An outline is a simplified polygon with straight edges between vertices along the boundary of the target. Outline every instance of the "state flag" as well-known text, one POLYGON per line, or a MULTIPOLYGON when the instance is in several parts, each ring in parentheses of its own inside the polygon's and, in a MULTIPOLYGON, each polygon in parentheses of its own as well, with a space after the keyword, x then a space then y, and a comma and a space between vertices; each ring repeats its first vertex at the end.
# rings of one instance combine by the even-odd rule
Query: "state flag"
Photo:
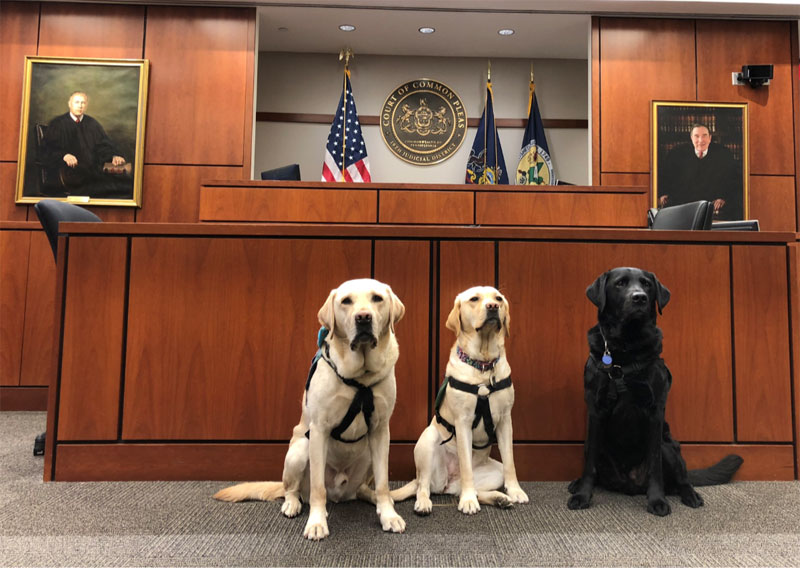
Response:
POLYGON ((528 121, 522 142, 519 161, 516 173, 516 183, 520 185, 556 185, 557 181, 554 171, 536 97, 534 81, 530 81, 530 87, 528 121))
POLYGON ((485 108, 480 120, 477 133, 471 150, 466 169, 466 184, 508 184, 509 180, 504 158, 496 127, 493 106, 493 96, 491 80, 488 80, 485 108))

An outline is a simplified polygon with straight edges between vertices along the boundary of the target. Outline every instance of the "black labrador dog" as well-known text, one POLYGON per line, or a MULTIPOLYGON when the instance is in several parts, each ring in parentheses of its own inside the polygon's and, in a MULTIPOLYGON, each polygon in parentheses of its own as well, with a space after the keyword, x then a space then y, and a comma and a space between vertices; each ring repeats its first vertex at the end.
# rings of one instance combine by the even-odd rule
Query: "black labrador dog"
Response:
POLYGON ((695 508, 703 505, 703 499, 692 486, 721 484, 728 482, 744 460, 732 454, 708 469, 688 471, 678 443, 671 435, 664 414, 672 377, 662 358, 662 332, 656 325, 656 317, 670 300, 670 292, 653 274, 637 268, 621 267, 602 274, 587 288, 586 295, 598 307, 598 323, 587 332, 590 352, 584 371, 585 400, 588 408, 588 430, 584 448, 584 468, 582 476, 569 485, 568 509, 583 509, 589 507, 595 485, 627 494, 647 494, 647 511, 661 517, 672 512, 665 494, 678 494, 685 505, 695 508))

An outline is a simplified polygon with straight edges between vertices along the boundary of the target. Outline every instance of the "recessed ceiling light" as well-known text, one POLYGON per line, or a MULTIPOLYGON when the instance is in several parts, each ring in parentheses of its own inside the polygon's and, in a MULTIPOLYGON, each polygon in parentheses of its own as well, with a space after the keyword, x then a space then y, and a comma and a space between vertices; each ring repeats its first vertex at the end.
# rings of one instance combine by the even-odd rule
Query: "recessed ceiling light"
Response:
POLYGON ((498 30, 498 34, 502 36, 508 36, 512 35, 516 32, 512 29, 504 28, 506 29, 502 29, 498 30))
POLYGON ((435 28, 429 27, 420 27, 418 31, 423 34, 431 34, 435 32, 435 28))
POLYGON ((353 31, 357 28, 355 26, 348 24, 343 24, 338 26, 341 31, 349 32, 353 31))

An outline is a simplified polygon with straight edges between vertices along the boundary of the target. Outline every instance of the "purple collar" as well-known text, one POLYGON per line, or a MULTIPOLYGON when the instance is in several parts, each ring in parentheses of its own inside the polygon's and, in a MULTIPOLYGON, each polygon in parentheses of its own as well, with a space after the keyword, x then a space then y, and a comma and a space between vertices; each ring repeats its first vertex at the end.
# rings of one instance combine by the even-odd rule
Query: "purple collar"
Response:
POLYGON ((489 361, 485 361, 475 360, 471 358, 457 345, 457 355, 460 360, 465 363, 477 369, 482 372, 492 370, 499 359, 499 356, 493 360, 489 361))

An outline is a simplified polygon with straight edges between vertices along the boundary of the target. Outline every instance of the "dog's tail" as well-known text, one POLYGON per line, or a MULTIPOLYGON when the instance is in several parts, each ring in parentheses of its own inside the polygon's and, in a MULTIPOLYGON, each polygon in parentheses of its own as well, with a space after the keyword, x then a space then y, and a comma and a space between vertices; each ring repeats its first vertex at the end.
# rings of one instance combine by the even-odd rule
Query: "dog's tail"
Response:
POLYGON ((217 500, 235 502, 250 500, 272 501, 285 496, 283 482, 252 482, 240 484, 223 489, 212 496, 217 500))
POLYGON ((730 454, 713 466, 704 469, 688 470, 688 478, 690 483, 694 486, 704 486, 725 484, 729 481, 743 463, 743 459, 739 456, 734 454, 730 454))
POLYGON ((411 481, 405 485, 397 489, 390 491, 390 495, 393 501, 397 502, 405 500, 416 494, 417 487, 417 483, 416 479, 411 481))

